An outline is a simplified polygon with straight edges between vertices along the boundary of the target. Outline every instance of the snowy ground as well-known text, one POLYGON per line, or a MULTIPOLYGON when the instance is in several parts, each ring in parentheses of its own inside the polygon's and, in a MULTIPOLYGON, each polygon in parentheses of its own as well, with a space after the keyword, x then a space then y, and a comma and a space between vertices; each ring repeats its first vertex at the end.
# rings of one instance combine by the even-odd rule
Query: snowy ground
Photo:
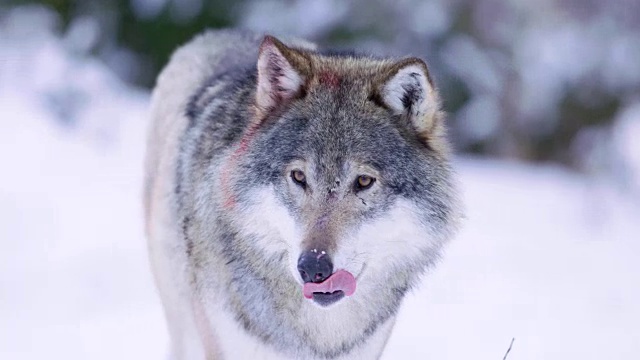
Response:
MULTIPOLYGON (((165 359, 168 338, 160 305, 149 273, 141 222, 141 171, 147 95, 124 87, 98 64, 70 62, 57 46, 32 46, 13 51, 0 36, 0 160, 3 170, 0 179, 0 359, 62 358, 67 359, 165 359), (85 102, 69 111, 78 121, 72 128, 59 121, 60 115, 47 99, 68 92, 81 95, 85 102)), ((632 197, 603 182, 592 181, 560 169, 475 159, 460 159, 457 163, 467 203, 467 222, 436 270, 426 278, 423 286, 408 298, 385 354, 385 359, 502 359, 512 338, 516 338, 508 359, 640 359, 640 240, 640 206, 632 197)))
POLYGON ((426 279, 424 287, 408 300, 386 353, 390 360, 400 353, 409 358, 434 359, 501 359, 511 339, 516 338, 509 359, 627 359, 640 357, 640 287, 639 208, 608 188, 598 186, 558 169, 465 159, 459 164, 468 207, 468 221, 458 239, 452 243, 447 254, 436 271, 426 279))

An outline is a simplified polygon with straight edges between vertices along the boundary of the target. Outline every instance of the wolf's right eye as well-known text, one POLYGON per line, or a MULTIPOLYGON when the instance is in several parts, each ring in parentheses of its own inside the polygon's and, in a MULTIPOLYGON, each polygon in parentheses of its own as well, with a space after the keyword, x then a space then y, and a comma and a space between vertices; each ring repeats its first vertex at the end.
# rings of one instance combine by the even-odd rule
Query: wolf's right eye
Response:
POLYGON ((291 172, 291 177, 294 182, 299 185, 303 187, 303 188, 306 187, 306 177, 304 173, 300 170, 294 170, 292 171, 291 172))

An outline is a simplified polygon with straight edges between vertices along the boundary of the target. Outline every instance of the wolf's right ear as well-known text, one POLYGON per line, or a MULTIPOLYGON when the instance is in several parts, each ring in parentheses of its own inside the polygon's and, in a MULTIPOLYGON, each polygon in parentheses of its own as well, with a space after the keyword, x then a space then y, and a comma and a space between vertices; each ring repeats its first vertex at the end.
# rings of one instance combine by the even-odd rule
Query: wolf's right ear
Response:
POLYGON ((287 47, 287 46, 274 37, 267 35, 263 40, 260 47, 257 64, 258 73, 256 95, 256 106, 261 117, 267 114, 276 108, 301 95, 304 91, 304 86, 310 70, 310 61, 301 51, 287 47))
POLYGON ((441 134, 442 126, 440 119, 442 115, 440 111, 440 101, 436 90, 432 84, 426 64, 419 58, 407 58, 390 65, 386 70, 381 73, 381 77, 377 79, 377 99, 395 115, 400 116, 407 121, 420 136, 426 140, 430 139, 441 134))

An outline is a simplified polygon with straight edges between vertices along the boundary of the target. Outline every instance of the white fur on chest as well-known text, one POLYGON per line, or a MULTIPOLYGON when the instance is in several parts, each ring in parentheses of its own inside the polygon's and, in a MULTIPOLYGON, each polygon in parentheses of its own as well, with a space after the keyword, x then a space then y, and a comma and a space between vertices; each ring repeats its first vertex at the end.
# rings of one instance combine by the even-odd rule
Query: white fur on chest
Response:
MULTIPOLYGON (((315 360, 308 356, 287 356, 274 350, 270 345, 266 344, 256 337, 249 334, 236 322, 231 314, 219 306, 209 307, 208 315, 213 332, 216 336, 216 342, 223 359, 254 359, 259 360, 294 359, 315 360)), ((341 357, 335 358, 335 360, 344 360, 348 359, 357 360, 371 360, 379 357, 389 335, 396 318, 391 318, 379 327, 375 334, 368 338, 365 344, 353 349, 351 353, 341 357)))

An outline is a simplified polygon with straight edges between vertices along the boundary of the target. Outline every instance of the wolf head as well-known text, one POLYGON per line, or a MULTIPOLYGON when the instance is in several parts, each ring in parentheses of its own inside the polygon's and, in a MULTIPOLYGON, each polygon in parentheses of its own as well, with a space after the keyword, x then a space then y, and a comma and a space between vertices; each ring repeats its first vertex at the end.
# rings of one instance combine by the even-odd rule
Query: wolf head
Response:
MULTIPOLYGON (((288 46, 268 35, 260 47, 255 85, 252 95, 250 124, 224 164, 231 180, 222 180, 225 211, 237 237, 249 240, 237 246, 260 276, 251 286, 278 293, 258 295, 264 301, 271 299, 276 306, 295 313, 299 322, 330 321, 340 328, 340 317, 358 325, 361 336, 395 313, 405 292, 437 257, 442 246, 454 232, 459 214, 454 183, 448 161, 448 149, 438 95, 424 62, 416 58, 391 60, 352 55, 326 54, 288 46), (303 291, 310 289, 306 300, 303 291)), ((309 325, 311 330, 324 331, 322 325, 309 325)))

